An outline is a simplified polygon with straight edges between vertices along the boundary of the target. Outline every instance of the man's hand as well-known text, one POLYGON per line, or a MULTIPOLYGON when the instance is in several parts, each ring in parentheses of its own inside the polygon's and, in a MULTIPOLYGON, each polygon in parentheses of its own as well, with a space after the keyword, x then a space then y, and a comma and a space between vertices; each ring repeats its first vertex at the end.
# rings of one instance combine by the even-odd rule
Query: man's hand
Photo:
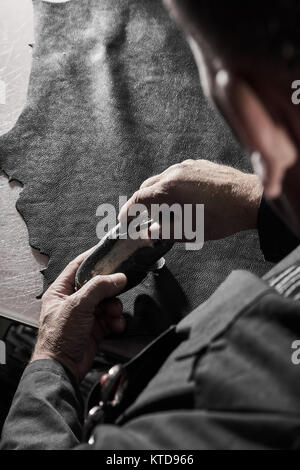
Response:
POLYGON ((132 204, 144 204, 151 214, 151 204, 159 204, 166 203, 170 206, 175 203, 183 204, 204 204, 205 226, 205 240, 217 239, 222 238, 243 230, 256 228, 258 210, 262 193, 262 188, 258 176, 247 174, 233 168, 217 164, 204 160, 188 160, 172 166, 162 173, 145 181, 140 188, 122 208, 118 219, 123 220, 132 204))
POLYGON ((89 252, 86 252, 78 257, 68 265, 43 296, 40 320, 40 327, 36 347, 30 362, 40 359, 52 359, 56 360, 68 368, 77 380, 82 380, 91 366, 99 344, 105 335, 111 332, 122 333, 125 327, 125 320, 122 314, 122 303, 117 299, 111 299, 124 289, 127 281, 125 275, 120 273, 107 276, 97 276, 92 279, 78 291, 74 293, 74 279, 76 271, 89 252))

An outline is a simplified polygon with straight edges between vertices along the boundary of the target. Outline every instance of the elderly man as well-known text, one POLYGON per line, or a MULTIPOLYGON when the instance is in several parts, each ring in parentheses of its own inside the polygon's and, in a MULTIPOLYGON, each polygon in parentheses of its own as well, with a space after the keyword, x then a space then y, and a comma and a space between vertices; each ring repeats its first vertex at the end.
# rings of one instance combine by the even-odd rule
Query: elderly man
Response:
POLYGON ((172 16, 184 30, 195 56, 204 90, 228 120, 240 141, 249 152, 256 176, 205 161, 187 160, 146 181, 122 209, 120 219, 133 203, 144 203, 147 207, 156 202, 205 204, 205 239, 222 238, 235 232, 257 227, 265 257, 279 263, 262 280, 247 271, 233 272, 208 301, 201 305, 176 326, 169 329, 136 358, 124 365, 115 367, 96 384, 90 398, 91 411, 83 430, 83 412, 78 383, 90 369, 98 344, 108 331, 122 332, 125 326, 121 303, 113 299, 127 284, 123 273, 95 277, 78 291, 74 291, 74 274, 87 252, 71 262, 44 295, 38 339, 31 361, 24 373, 3 430, 2 449, 133 449, 300 448, 300 381, 297 350, 300 338, 300 250, 289 254, 298 244, 300 233, 299 136, 300 112, 291 99, 293 81, 297 78, 300 62, 298 49, 300 42, 296 19, 300 17, 298 2, 225 2, 198 0, 164 0, 172 16))

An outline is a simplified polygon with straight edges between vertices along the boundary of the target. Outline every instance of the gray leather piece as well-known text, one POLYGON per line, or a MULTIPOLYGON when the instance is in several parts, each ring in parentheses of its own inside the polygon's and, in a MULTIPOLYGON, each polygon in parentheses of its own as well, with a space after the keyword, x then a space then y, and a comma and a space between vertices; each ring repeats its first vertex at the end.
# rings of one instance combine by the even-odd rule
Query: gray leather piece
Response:
MULTIPOLYGON (((27 105, 13 130, 0 139, 0 165, 11 179, 17 179, 25 185, 17 205, 28 226, 31 244, 50 256, 49 267, 44 271, 46 288, 71 259, 98 242, 96 234, 96 208, 103 203, 113 203, 118 209, 118 196, 123 195, 130 196, 145 179, 186 158, 203 158, 249 170, 248 162, 222 120, 206 101, 200 88, 197 70, 185 39, 168 17, 159 0, 76 0, 63 4, 52 4, 34 0, 35 20, 35 41, 32 70, 27 105)), ((247 232, 219 241, 206 243, 201 252, 185 251, 183 246, 176 246, 166 257, 166 266, 158 275, 152 274, 139 286, 122 296, 125 310, 136 317, 128 332, 153 335, 180 319, 208 297, 233 269, 248 269, 260 275, 268 270, 260 251, 256 232, 247 232)))

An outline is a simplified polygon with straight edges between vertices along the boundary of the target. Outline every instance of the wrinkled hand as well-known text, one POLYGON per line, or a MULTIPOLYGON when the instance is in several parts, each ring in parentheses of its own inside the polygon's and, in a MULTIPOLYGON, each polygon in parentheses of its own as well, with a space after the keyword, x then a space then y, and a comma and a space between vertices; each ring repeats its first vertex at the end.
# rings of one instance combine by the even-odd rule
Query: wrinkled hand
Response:
POLYGON ((74 293, 74 280, 77 269, 90 251, 81 255, 70 263, 46 292, 43 297, 38 338, 31 362, 41 359, 55 359, 70 370, 77 380, 81 380, 85 376, 92 364, 100 341, 110 332, 121 333, 125 327, 125 320, 122 314, 122 303, 117 299, 111 299, 125 287, 127 281, 125 275, 120 273, 107 276, 97 276, 92 279, 78 291, 74 293))
POLYGON ((119 220, 124 219, 130 207, 134 204, 142 204, 146 206, 150 214, 152 204, 159 204, 166 203, 170 205, 178 202, 183 208, 183 204, 204 204, 204 228, 205 240, 219 239, 240 231, 255 228, 256 226, 258 209, 262 193, 262 189, 258 176, 247 174, 233 168, 217 164, 204 160, 187 160, 179 164, 173 165, 161 174, 151 177, 142 184, 140 188, 127 202, 122 208, 119 215, 119 220))

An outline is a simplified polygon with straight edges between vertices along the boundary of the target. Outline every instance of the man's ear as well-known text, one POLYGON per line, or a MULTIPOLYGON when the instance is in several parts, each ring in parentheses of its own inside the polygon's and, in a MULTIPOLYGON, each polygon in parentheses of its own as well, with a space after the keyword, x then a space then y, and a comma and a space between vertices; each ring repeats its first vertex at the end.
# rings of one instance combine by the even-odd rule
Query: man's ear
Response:
POLYGON ((278 197, 281 191, 281 183, 286 170, 295 163, 297 155, 297 150, 289 134, 281 123, 275 122, 268 110, 264 104, 246 82, 237 77, 228 74, 226 81, 223 76, 220 80, 220 74, 228 73, 223 70, 216 74, 213 98, 217 106, 229 123, 239 140, 249 151, 261 156, 259 164, 264 167, 259 172, 258 176, 263 177, 263 182, 267 197, 272 199, 278 197))

